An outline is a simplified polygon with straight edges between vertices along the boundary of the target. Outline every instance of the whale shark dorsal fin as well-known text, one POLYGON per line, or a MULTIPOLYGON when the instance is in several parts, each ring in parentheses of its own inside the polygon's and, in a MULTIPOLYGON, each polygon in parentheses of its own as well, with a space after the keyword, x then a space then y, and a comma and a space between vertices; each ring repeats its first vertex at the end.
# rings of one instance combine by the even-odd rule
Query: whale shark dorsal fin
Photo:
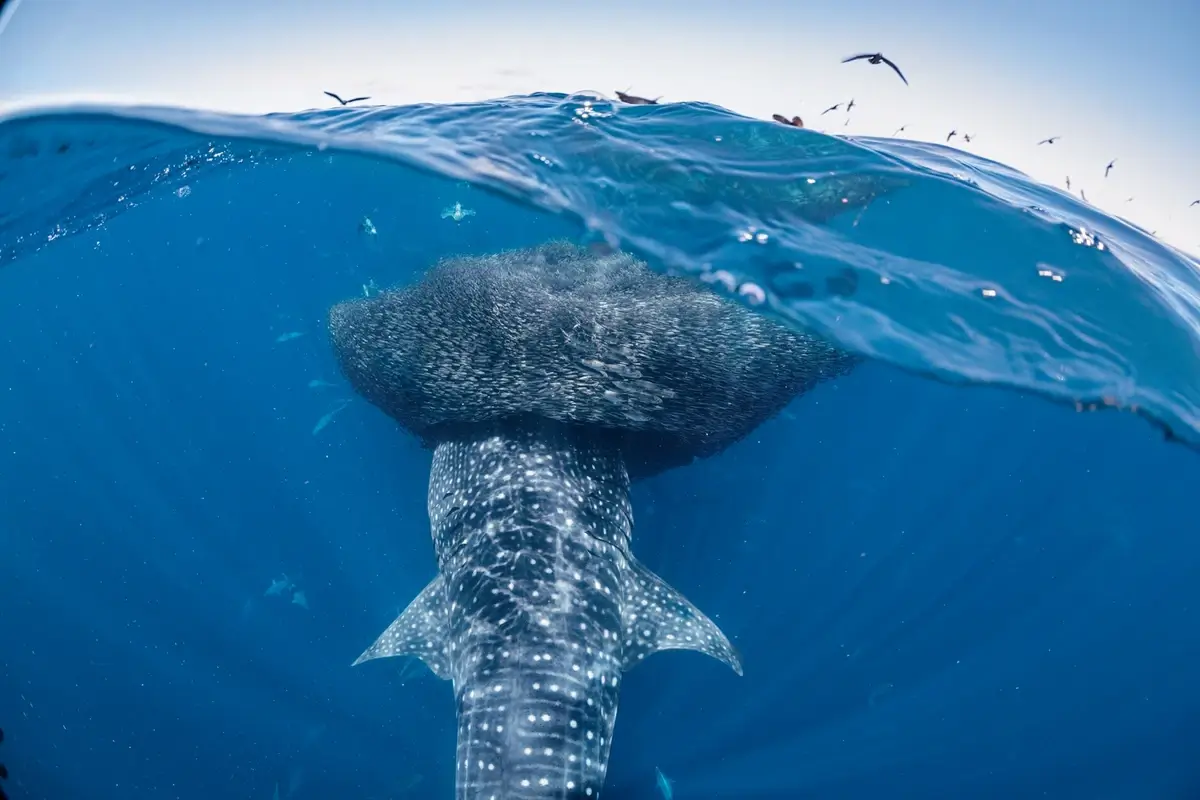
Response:
POLYGON ((415 656, 421 659, 439 679, 447 680, 451 678, 447 649, 448 616, 442 579, 439 575, 433 579, 371 646, 359 656, 354 665, 373 659, 396 656, 415 656))
POLYGON ((630 556, 630 566, 623 586, 622 625, 625 637, 622 669, 627 670, 654 652, 673 649, 695 650, 716 658, 729 666, 739 675, 743 673, 740 654, 723 633, 712 621, 677 591, 630 556))

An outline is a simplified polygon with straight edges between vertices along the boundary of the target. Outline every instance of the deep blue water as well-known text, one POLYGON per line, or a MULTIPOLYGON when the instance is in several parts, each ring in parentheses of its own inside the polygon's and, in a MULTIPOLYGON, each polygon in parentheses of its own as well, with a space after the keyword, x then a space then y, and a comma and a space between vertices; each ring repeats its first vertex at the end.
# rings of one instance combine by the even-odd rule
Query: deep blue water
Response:
POLYGON ((654 798, 657 766, 684 798, 1200 798, 1200 548, 1191 533, 1200 441, 1196 262, 1133 228, 1002 166, 932 144, 835 138, 738 117, 705 105, 624 108, 547 95, 474 106, 338 111, 249 120, 176 111, 46 113, 0 120, 0 486, 0 724, 15 798, 286 798, 436 798, 453 796, 454 706, 449 685, 404 660, 349 666, 436 571, 425 510, 429 455, 339 378, 324 330, 328 307, 375 285, 409 282, 441 256, 527 246, 558 237, 628 247, 657 268, 691 275, 780 317, 873 358, 850 375, 816 389, 727 453, 636 486, 636 555, 716 620, 744 654, 745 676, 692 652, 656 655, 627 676, 605 797, 654 798), (264 592, 284 573, 304 592, 308 609, 264 592), (1139 413, 1075 411, 1102 399, 1139 413), (441 215, 456 202, 476 213, 457 222, 441 215), (353 401, 315 434, 317 421, 349 398, 353 401))

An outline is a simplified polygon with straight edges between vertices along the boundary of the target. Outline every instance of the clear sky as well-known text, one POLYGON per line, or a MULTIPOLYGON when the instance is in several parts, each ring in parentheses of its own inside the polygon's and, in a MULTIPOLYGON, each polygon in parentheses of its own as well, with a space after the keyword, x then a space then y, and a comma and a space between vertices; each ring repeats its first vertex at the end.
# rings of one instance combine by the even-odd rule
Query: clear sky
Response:
POLYGON ((425 4, 379 0, 217 0, 192 4, 162 0, 21 0, 0 37, 0 108, 73 99, 169 104, 242 112, 284 111, 328 105, 323 89, 389 104, 474 100, 529 91, 624 90, 670 100, 706 100, 748 115, 798 114, 817 130, 889 136, 904 124, 903 136, 941 143, 952 128, 975 138, 958 146, 1001 161, 1061 187, 1067 175, 1093 204, 1137 222, 1180 248, 1200 253, 1200 191, 1200 59, 1195 48, 1200 21, 1199 0, 1006 0, 1002 2, 933 0, 610 0, 606 2, 467 0, 425 4), (880 50, 898 62, 911 82, 907 88, 884 66, 838 63, 848 54, 880 50), (821 110, 853 98, 857 105, 850 117, 821 110), (1054 145, 1035 144, 1050 135, 1063 137, 1054 145), (1114 157, 1118 162, 1106 180, 1103 168, 1114 157))

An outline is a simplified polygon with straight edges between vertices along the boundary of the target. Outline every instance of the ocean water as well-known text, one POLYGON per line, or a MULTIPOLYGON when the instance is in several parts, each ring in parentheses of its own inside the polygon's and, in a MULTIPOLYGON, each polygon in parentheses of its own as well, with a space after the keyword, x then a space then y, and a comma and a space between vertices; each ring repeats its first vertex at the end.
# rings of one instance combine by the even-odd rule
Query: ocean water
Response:
POLYGON ((342 109, 248 118, 170 109, 75 108, 20 113, 0 120, 0 718, 13 798, 437 798, 454 796, 455 703, 449 686, 410 658, 350 665, 436 573, 425 506, 430 455, 340 377, 325 330, 333 303, 414 280, 437 259, 568 240, 605 250, 617 247, 865 357, 852 373, 809 392, 726 453, 636 484, 634 553, 718 623, 743 654, 744 676, 694 652, 657 654, 627 674, 604 797, 655 798, 658 769, 679 798, 1200 798, 1200 549, 1190 529, 1200 470, 1200 264, 1139 229, 1007 167, 936 144, 822 134, 744 118, 710 105, 618 106, 598 96, 541 94, 472 105, 342 109))

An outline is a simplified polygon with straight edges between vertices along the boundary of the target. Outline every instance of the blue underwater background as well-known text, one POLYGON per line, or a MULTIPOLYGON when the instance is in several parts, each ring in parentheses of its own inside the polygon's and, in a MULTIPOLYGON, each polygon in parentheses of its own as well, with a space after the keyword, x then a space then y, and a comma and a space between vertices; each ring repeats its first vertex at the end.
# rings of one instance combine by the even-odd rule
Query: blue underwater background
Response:
POLYGON ((664 271, 705 263, 734 275, 733 294, 753 300, 755 279, 781 320, 810 326, 872 358, 848 376, 818 387, 726 453, 636 485, 634 553, 717 622, 743 653, 745 676, 692 652, 656 654, 625 681, 605 797, 656 798, 655 768, 672 778, 676 798, 1200 798, 1200 550, 1193 533, 1197 490, 1195 260, 1003 167, 930 144, 846 141, 741 118, 703 105, 612 111, 611 138, 589 150, 571 139, 585 101, 559 95, 468 107, 326 112, 263 120, 150 111, 122 119, 106 112, 14 117, 0 122, 0 547, 0 751, 12 798, 436 798, 453 796, 454 708, 450 687, 407 659, 349 666, 436 572, 425 509, 429 455, 340 379, 324 332, 327 308, 369 286, 409 282, 440 257, 526 246, 557 238, 628 245, 664 271), (843 214, 778 191, 819 160, 828 175, 874 175, 879 197, 843 214), (810 294, 770 280, 780 259, 859 273, 860 299, 810 294), (708 160, 696 141, 748 136, 725 161, 708 160), (1038 285, 1085 288, 1055 298, 1011 265, 1059 271, 1038 285), (793 161, 747 132, 796 137, 793 161), (880 301, 877 276, 889 270, 908 295, 880 301), (781 251, 764 261, 745 254, 763 230, 781 251), (629 164, 661 153, 683 176, 629 164), (978 288, 996 286, 1009 311, 990 311, 978 288), (284 575, 305 602, 266 590, 284 575), (1073 401, 1138 409, 1078 413, 1073 401), (456 203, 476 213, 457 222, 441 214, 456 203))

